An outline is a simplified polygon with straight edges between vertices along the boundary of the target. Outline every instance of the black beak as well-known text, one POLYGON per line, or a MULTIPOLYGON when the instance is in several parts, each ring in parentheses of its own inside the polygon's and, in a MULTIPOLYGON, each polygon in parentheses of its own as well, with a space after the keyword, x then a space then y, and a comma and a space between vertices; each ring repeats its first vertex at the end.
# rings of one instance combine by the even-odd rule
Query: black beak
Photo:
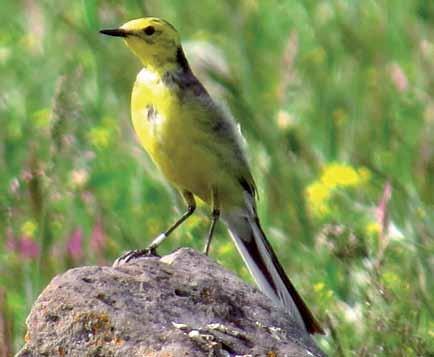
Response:
POLYGON ((100 33, 111 36, 122 37, 127 37, 129 34, 129 32, 121 28, 117 28, 119 29, 104 29, 99 31, 100 33))

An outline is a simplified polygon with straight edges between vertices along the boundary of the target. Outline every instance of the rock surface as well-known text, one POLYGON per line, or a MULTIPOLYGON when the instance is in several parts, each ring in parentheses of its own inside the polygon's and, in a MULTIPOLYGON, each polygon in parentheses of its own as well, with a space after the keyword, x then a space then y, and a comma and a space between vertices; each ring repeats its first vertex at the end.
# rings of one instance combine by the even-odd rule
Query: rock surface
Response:
POLYGON ((27 320, 26 344, 16 356, 147 356, 151 357, 212 356, 323 356, 310 337, 303 333, 284 311, 272 305, 271 301, 256 289, 248 285, 205 256, 190 249, 182 249, 163 257, 141 258, 117 268, 107 267, 83 267, 72 269, 54 278, 37 300, 27 320))

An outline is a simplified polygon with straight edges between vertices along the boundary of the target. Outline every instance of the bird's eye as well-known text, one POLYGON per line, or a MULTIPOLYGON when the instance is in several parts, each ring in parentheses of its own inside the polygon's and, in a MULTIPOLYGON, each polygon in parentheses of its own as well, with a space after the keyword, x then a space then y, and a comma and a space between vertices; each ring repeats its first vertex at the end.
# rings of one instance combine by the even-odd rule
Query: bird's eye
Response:
POLYGON ((145 28, 144 27, 143 31, 146 35, 150 36, 150 35, 154 34, 155 30, 156 29, 152 26, 149 26, 145 28))

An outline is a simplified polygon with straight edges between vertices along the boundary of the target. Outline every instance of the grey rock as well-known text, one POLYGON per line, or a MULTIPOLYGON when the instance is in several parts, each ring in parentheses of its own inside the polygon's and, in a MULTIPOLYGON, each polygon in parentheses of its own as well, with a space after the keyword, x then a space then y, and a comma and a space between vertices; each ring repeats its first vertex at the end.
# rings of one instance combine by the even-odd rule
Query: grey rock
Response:
POLYGON ((248 285, 207 257, 191 249, 181 249, 161 258, 155 257, 141 258, 116 268, 110 267, 83 267, 72 269, 54 278, 37 300, 27 320, 27 333, 24 346, 17 357, 43 356, 147 356, 151 357, 206 356, 324 356, 309 336, 302 332, 286 313, 255 288, 248 285))

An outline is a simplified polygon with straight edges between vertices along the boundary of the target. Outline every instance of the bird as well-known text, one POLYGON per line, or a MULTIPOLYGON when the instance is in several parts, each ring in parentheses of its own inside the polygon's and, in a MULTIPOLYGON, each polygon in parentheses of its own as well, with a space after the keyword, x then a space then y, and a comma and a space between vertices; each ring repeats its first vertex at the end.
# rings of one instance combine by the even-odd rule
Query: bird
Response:
POLYGON ((186 202, 187 208, 184 214, 164 232, 157 236, 146 249, 133 250, 124 254, 116 260, 115 264, 121 264, 138 257, 152 253, 170 234, 195 212, 197 197, 211 207, 211 221, 203 253, 208 254, 216 223, 220 219, 224 222, 239 252, 260 290, 277 305, 284 308, 306 334, 325 333, 287 276, 261 226, 256 210, 257 189, 249 166, 241 133, 234 120, 227 110, 213 100, 205 88, 193 73, 182 47, 180 35, 173 25, 165 20, 153 16, 128 21, 120 27, 100 30, 101 34, 122 38, 126 45, 141 62, 142 67, 136 78, 131 95, 131 114, 133 127, 140 143, 163 175, 180 193, 186 202))

